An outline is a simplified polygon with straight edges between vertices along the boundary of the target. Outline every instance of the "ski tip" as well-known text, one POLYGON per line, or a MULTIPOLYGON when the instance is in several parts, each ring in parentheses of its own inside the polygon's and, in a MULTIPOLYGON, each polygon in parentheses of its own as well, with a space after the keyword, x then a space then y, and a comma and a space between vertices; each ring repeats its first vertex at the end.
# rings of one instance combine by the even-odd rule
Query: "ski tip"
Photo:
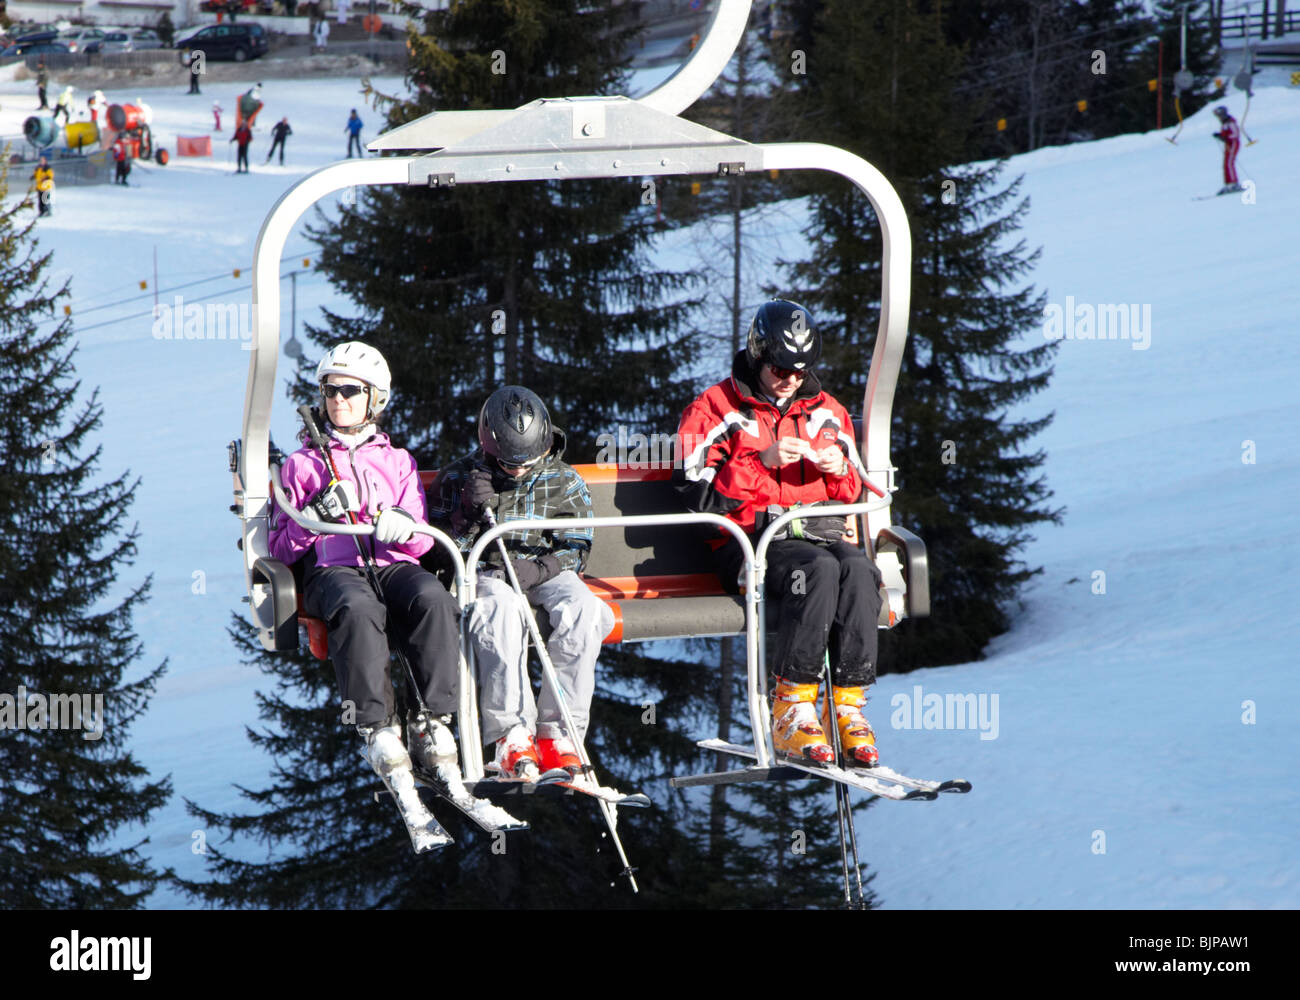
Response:
POLYGON ((901 796, 902 800, 932 801, 938 798, 938 791, 919 789, 908 789, 905 794, 901 796))
POLYGON ((942 792, 966 793, 971 791, 973 786, 969 780, 960 779, 951 779, 940 783, 936 790, 942 792))

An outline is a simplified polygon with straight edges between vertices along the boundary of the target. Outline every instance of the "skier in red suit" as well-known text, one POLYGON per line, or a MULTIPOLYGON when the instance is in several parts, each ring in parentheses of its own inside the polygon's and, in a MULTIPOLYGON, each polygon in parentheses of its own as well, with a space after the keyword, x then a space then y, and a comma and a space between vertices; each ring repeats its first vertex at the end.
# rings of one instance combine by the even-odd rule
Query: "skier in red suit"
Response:
POLYGON ((1224 149, 1223 171, 1224 175, 1224 185, 1218 193, 1223 194, 1242 190, 1236 170, 1236 160, 1241 144, 1241 129, 1237 122, 1230 114, 1227 107, 1222 105, 1215 108, 1215 113, 1221 122, 1221 129, 1213 135, 1222 142, 1224 149))

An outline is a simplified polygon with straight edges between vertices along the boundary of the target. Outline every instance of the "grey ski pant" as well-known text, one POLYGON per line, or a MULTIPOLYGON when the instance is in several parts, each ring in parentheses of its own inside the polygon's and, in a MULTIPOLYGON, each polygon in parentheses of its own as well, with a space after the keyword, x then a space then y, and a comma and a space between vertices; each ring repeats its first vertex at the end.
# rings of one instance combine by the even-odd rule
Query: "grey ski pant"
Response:
POLYGON ((527 667, 526 650, 528 603, 546 610, 553 630, 546 644, 581 742, 586 736, 595 682, 595 668, 603 639, 613 627, 613 615, 609 608, 587 588, 575 572, 567 571, 529 590, 527 603, 516 594, 509 583, 492 577, 479 577, 477 595, 469 621, 469 632, 476 657, 483 742, 492 744, 517 724, 524 724, 540 738, 555 738, 563 735, 563 715, 545 682, 535 702, 527 667))

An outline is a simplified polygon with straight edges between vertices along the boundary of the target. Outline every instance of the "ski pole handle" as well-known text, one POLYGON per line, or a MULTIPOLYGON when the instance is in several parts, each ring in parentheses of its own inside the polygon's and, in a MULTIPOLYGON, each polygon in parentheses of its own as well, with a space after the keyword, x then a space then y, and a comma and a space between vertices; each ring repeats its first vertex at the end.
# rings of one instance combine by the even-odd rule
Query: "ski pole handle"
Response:
POLYGON ((305 403, 297 407, 297 411, 302 419, 309 437, 313 445, 322 452, 327 461, 332 467, 332 462, 329 462, 328 453, 328 444, 316 420, 311 405, 305 403))

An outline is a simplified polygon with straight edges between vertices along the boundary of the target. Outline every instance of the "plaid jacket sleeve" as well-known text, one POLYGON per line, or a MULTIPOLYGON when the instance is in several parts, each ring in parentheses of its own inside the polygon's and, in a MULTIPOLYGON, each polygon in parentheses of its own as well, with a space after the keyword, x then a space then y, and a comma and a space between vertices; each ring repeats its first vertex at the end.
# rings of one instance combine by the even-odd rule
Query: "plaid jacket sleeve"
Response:
MULTIPOLYGON (((593 528, 576 526, 551 532, 552 552, 563 570, 570 570, 581 575, 585 568, 593 540, 593 528)), ((592 501, 586 483, 572 467, 563 464, 562 492, 554 509, 544 516, 551 517, 572 517, 576 519, 589 519, 594 516, 592 501)))

